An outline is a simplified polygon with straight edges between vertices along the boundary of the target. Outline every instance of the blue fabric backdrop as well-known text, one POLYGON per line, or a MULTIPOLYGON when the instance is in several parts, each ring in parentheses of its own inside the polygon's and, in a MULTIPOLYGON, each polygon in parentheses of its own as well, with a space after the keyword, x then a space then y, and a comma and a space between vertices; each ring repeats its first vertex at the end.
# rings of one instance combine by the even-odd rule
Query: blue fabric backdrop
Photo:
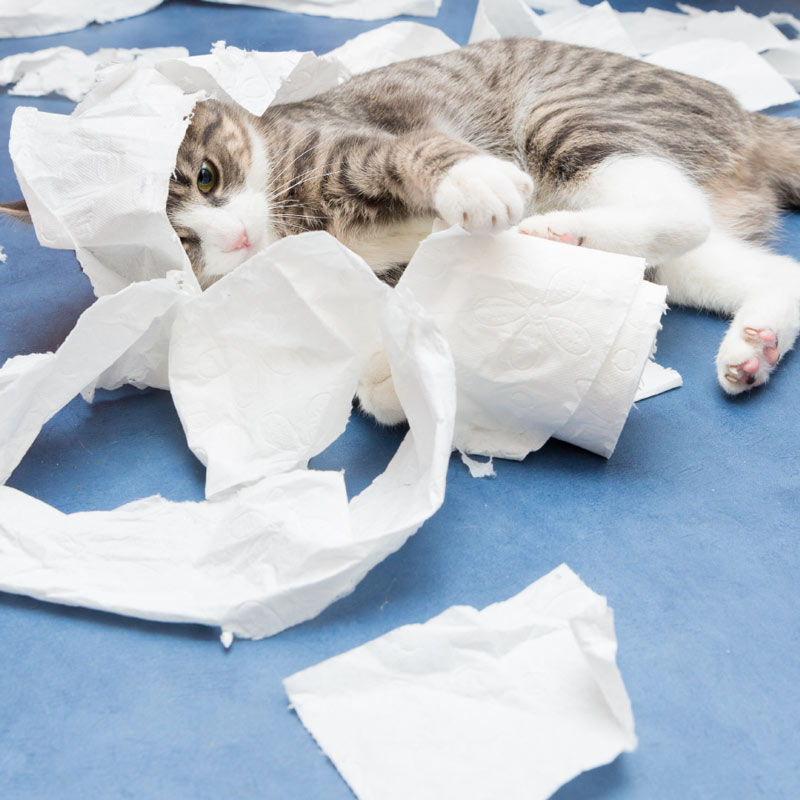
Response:
MULTIPOLYGON (((716 386, 713 357, 727 323, 712 316, 676 308, 668 313, 659 342, 659 361, 681 371, 686 387, 635 407, 610 462, 556 441, 520 463, 497 462, 497 479, 477 481, 453 458, 444 508, 397 553, 375 568, 354 592, 314 620, 265 641, 238 643, 226 653, 210 628, 144 622, 0 593, 0 796, 6 800, 113 798, 350 798, 351 793, 286 704, 281 678, 404 624, 424 621, 452 604, 485 605, 511 596, 564 560, 615 607, 620 666, 635 708, 640 750, 578 778, 555 795, 560 800, 592 798, 787 798, 800 796, 798 565, 800 362, 790 354, 767 388, 731 401, 716 386)), ((8 483, 65 511, 103 509, 158 492, 174 500, 202 498, 203 469, 188 450, 169 394, 123 390, 89 406, 77 398, 48 424, 8 483)), ((246 49, 329 49, 380 23, 333 20, 247 8, 175 0, 144 16, 62 35, 0 41, 0 56, 63 44, 84 49, 184 45, 199 55, 217 38, 246 49)), ((4 224, 0 232, 9 260, 0 267, 0 362, 14 354, 56 349, 94 296, 72 253, 42 249, 30 230, 4 224)), ((346 435, 313 463, 321 468, 345 467, 349 490, 355 493, 383 468, 402 436, 354 416, 346 435)), ((445 0, 435 24, 460 43, 468 38, 475 1, 445 0)), ((68 114, 73 104, 57 98, 16 98, 0 92, 0 139, 6 141, 14 108, 23 104, 68 114)), ((800 259, 800 214, 788 215, 778 246, 800 259)), ((9 157, 0 157, 0 200, 19 197, 9 157)), ((798 11, 797 0, 781 0, 772 8, 798 11)), ((705 8, 732 9, 734 0, 702 4, 705 8)), ((765 12, 767 3, 739 2, 748 9, 765 12)), ((617 9, 641 8, 645 4, 616 1, 617 9)), ((800 115, 798 104, 776 113, 800 115)))

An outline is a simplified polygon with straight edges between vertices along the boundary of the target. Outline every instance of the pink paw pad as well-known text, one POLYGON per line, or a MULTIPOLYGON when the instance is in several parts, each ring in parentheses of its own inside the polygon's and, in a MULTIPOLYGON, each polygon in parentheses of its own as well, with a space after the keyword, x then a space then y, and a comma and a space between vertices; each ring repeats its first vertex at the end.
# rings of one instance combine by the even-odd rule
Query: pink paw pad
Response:
POLYGON ((583 238, 574 233, 568 233, 560 234, 555 232, 548 228, 548 237, 552 240, 559 241, 568 245, 581 246, 583 242, 583 238))
POLYGON ((758 386, 764 383, 772 367, 776 364, 780 357, 776 333, 770 328, 759 329, 751 327, 746 327, 743 332, 743 338, 757 353, 742 363, 729 365, 725 377, 727 381, 742 388, 758 386))
POLYGON ((564 243, 569 245, 580 246, 584 243, 584 237, 574 233, 557 233, 548 227, 544 233, 536 230, 526 230, 520 227, 520 232, 526 235, 534 236, 564 243))

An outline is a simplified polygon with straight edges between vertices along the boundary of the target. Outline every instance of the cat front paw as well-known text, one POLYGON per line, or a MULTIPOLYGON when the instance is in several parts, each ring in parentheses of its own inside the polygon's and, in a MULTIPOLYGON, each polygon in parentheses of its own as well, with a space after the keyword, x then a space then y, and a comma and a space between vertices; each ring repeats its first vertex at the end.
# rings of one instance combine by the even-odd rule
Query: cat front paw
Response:
POLYGON ((374 417, 379 423, 390 426, 397 425, 407 419, 395 390, 392 378, 391 371, 385 352, 379 351, 372 356, 359 381, 357 396, 362 410, 374 417))
POLYGON ((759 328, 747 326, 740 331, 730 331, 723 341, 717 359, 718 382, 727 394, 737 394, 764 384, 768 379, 781 354, 778 345, 778 339, 773 329, 768 327, 759 328))
POLYGON ((533 183, 531 177, 511 163, 491 156, 478 155, 461 160, 448 170, 437 188, 434 199, 435 211, 449 225, 459 225, 469 232, 501 232, 520 221, 533 192, 533 183))

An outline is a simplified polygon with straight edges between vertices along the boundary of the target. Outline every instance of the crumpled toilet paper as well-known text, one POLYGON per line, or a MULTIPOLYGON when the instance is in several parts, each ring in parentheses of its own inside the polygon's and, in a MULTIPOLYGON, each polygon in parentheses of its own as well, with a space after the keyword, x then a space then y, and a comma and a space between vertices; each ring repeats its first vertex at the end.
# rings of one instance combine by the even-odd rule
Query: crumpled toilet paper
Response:
POLYGON ((11 359, 0 372, 0 433, 4 442, 0 479, 6 480, 45 421, 118 358, 147 336, 156 320, 174 314, 174 325, 158 327, 170 340, 169 369, 175 403, 193 449, 208 465, 208 501, 179 503, 155 496, 108 511, 64 514, 14 489, 0 485, 0 590, 157 620, 206 623, 243 637, 261 638, 310 618, 353 589, 369 569, 400 547, 443 502, 455 410, 455 380, 451 354, 443 337, 408 292, 394 291, 379 281, 365 263, 325 233, 280 241, 202 295, 177 272, 161 280, 138 282, 88 308, 57 353, 11 359), (386 470, 348 504, 342 474, 307 471, 305 463, 344 430, 360 371, 378 338, 382 338, 411 428, 386 470), (250 335, 254 340, 243 361, 230 358, 250 335), (317 255, 319 268, 308 273, 309 253, 317 255))
POLYGON ((360 800, 441 800, 448 797, 463 800, 542 800, 580 772, 605 764, 637 747, 632 708, 615 660, 617 646, 612 613, 604 598, 590 590, 564 563, 511 599, 477 610, 468 606, 453 606, 424 624, 403 626, 364 645, 284 679, 285 690, 300 719, 360 800))
POLYGON ((193 279, 188 259, 165 214, 169 177, 174 168, 175 156, 188 124, 190 114, 201 93, 185 94, 178 86, 155 69, 131 64, 110 68, 105 80, 89 93, 70 116, 41 112, 31 107, 19 107, 13 115, 9 148, 20 185, 30 211, 38 240, 43 246, 74 250, 97 295, 113 294, 134 281, 163 278, 169 270, 183 270, 193 279), (69 182, 59 179, 64 173, 73 176, 69 182))
POLYGON ((665 305, 666 288, 643 281, 645 260, 581 248, 509 232, 496 236, 469 235, 456 229, 426 238, 415 254, 397 286, 409 289, 438 323, 453 350, 457 371, 458 400, 454 447, 469 453, 519 459, 540 448, 553 435, 608 457, 613 452, 656 339, 665 305))
POLYGON ((140 66, 151 65, 169 58, 186 58, 189 54, 185 47, 166 47, 143 49, 102 49, 88 55, 82 51, 69 47, 62 46, 38 51, 15 54, 0 60, 0 86, 15 84, 8 93, 14 95, 41 96, 53 93, 61 95, 76 102, 82 99, 92 87, 102 70, 112 65, 133 62, 140 66))
MULTIPOLYGON (((429 239, 396 290, 383 285, 360 258, 323 232, 281 239, 203 293, 164 212, 168 182, 192 106, 209 94, 245 100, 261 110, 272 102, 324 90, 362 63, 378 42, 406 40, 415 31, 395 28, 377 31, 342 49, 347 65, 311 54, 251 54, 217 45, 209 56, 169 60, 154 67, 114 66, 68 117, 18 108, 12 126, 10 150, 41 244, 74 249, 101 300, 87 310, 57 353, 14 359, 0 371, 0 424, 5 441, 0 476, 5 481, 48 418, 80 391, 89 400, 95 389, 130 384, 170 388, 190 446, 207 468, 206 502, 182 505, 154 497, 113 511, 65 515, 4 488, 0 509, 0 588, 149 618, 204 621, 244 636, 265 636, 312 616, 352 588, 372 566, 401 545, 441 505, 455 422, 455 378, 449 336, 459 364, 461 393, 456 442, 462 449, 520 457, 555 434, 609 455, 627 414, 663 310, 663 290, 643 283, 641 261, 519 236, 471 237, 455 229, 429 239), (224 520, 236 519, 238 503, 279 482, 289 491, 339 493, 331 507, 343 506, 343 484, 308 473, 307 462, 343 431, 361 370, 378 346, 386 350, 410 430, 386 471, 348 505, 341 527, 320 530, 317 517, 296 521, 302 502, 247 518, 242 541, 224 520), (165 543, 144 560, 140 543, 126 541, 126 530, 149 542, 164 518, 168 533, 197 531, 196 549, 165 543), (258 539, 272 578, 243 589, 234 572, 258 539), (210 569, 220 583, 229 572, 234 603, 191 602, 210 569), (103 575, 90 581, 106 551, 94 537, 100 529, 112 531, 124 563, 110 558, 103 575), (478 331, 473 342, 452 322, 458 313, 478 331), (286 531, 304 530, 294 547, 286 531), (74 178, 67 183, 57 178, 66 168, 74 178), (545 393, 559 402, 537 406, 545 393), (185 574, 185 589, 171 585, 185 574)), ((447 43, 414 37, 422 49, 447 43)))

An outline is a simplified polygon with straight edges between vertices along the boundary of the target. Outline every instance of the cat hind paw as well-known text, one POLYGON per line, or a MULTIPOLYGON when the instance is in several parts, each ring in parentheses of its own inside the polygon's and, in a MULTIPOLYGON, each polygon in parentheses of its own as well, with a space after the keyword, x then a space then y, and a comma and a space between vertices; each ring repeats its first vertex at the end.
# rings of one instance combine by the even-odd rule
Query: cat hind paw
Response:
POLYGON ((375 418, 377 422, 389 426, 396 425, 406 420, 406 416, 395 390, 388 360, 384 352, 380 351, 374 354, 369 361, 359 381, 357 396, 359 404, 363 411, 375 418))
POLYGON ((448 170, 436 189, 434 204, 437 214, 449 225, 459 225, 469 232, 500 232, 516 224, 520 221, 533 192, 533 183, 531 177, 511 163, 491 156, 472 156, 458 162, 448 170))
POLYGON ((734 395, 765 384, 780 358, 777 336, 772 328, 745 327, 738 333, 727 335, 722 344, 717 359, 718 381, 726 393, 734 395))
POLYGON ((576 246, 584 245, 585 236, 570 230, 566 220, 559 219, 558 214, 548 214, 528 217, 520 223, 519 228, 520 233, 576 246))

